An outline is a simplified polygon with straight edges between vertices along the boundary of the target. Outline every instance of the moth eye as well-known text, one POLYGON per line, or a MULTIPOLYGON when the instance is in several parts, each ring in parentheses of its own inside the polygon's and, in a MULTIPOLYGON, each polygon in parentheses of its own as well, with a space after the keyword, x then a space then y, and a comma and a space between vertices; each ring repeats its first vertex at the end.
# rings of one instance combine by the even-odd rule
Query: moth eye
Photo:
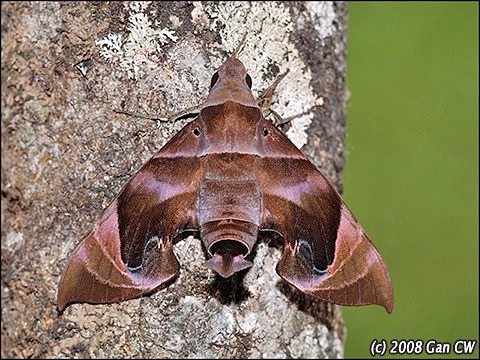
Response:
POLYGON ((219 76, 218 72, 215 72, 212 77, 210 87, 210 89, 216 84, 219 78, 219 76))
POLYGON ((245 80, 249 88, 253 87, 252 86, 252 80, 249 74, 246 74, 245 80))
POLYGON ((201 132, 200 132, 199 128, 195 128, 193 131, 193 132, 195 136, 199 136, 201 132))
POLYGON ((265 128, 264 130, 263 128, 262 134, 265 138, 269 133, 269 131, 265 128))

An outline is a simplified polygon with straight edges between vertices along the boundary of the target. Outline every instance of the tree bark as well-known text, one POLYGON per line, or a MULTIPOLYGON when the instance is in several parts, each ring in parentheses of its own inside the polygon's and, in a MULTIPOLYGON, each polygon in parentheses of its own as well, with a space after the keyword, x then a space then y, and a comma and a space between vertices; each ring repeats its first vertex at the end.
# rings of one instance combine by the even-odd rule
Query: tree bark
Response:
POLYGON ((283 282, 274 271, 281 254, 280 249, 259 243, 253 265, 245 277, 222 281, 203 265, 207 257, 198 239, 188 238, 175 244, 175 253, 181 265, 180 275, 173 284, 148 297, 109 305, 74 304, 61 315, 56 312, 56 294, 58 282, 69 255, 122 186, 172 136, 190 120, 162 123, 116 113, 116 109, 146 114, 171 114, 199 104, 206 98, 211 75, 246 35, 239 55, 252 77, 256 94, 270 85, 279 73, 289 69, 289 73, 277 89, 272 108, 285 117, 299 115, 283 128, 294 142, 304 150, 340 191, 344 160, 345 110, 346 95, 345 66, 347 9, 345 3, 299 2, 158 2, 152 3, 82 2, 2 2, 2 357, 167 357, 242 358, 343 357, 344 327, 339 307, 306 296, 283 282))

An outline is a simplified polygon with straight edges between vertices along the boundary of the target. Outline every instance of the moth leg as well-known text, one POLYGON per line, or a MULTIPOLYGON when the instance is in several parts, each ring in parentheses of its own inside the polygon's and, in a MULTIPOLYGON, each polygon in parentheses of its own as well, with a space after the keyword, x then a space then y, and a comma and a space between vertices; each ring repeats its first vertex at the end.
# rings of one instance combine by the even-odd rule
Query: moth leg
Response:
POLYGON ((195 106, 185 109, 175 113, 171 113, 164 116, 160 115, 152 114, 144 114, 137 112, 132 112, 123 110, 115 109, 114 112, 125 115, 150 120, 157 122, 173 122, 185 118, 192 118, 197 116, 200 111, 201 107, 200 105, 195 105, 195 106))
POLYGON ((268 114, 272 111, 271 109, 271 105, 273 101, 273 95, 278 85, 288 73, 289 69, 286 70, 286 71, 278 75, 277 76, 272 84, 266 89, 261 93, 258 99, 258 104, 263 114, 268 114))
POLYGON ((312 108, 306 111, 287 117, 283 117, 277 112, 271 108, 273 100, 273 95, 280 82, 281 82, 288 73, 290 69, 288 69, 283 73, 279 74, 271 85, 261 93, 258 99, 258 103, 261 110, 265 118, 268 118, 271 114, 274 119, 273 123, 277 126, 284 125, 297 118, 309 114, 312 110, 312 108))

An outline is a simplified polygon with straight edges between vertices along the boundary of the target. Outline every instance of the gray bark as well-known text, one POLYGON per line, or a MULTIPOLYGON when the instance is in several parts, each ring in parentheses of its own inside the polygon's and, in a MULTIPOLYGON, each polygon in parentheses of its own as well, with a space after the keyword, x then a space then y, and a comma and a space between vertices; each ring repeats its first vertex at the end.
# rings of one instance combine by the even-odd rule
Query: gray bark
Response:
POLYGON ((272 107, 285 118, 312 109, 309 114, 294 120, 283 129, 299 145, 308 140, 303 149, 341 191, 341 170, 344 164, 346 13, 346 3, 285 3, 263 2, 248 3, 178 2, 136 3, 72 2, 2 2, 2 357, 165 357, 240 358, 343 357, 344 327, 339 307, 305 296, 282 281, 274 271, 282 250, 259 243, 254 260, 254 265, 243 279, 220 281, 204 266, 205 253, 197 239, 189 238, 175 245, 175 252, 181 264, 181 273, 173 284, 149 297, 110 305, 73 304, 60 317, 56 310, 56 291, 60 275, 71 252, 127 180, 189 120, 158 124, 152 121, 114 113, 114 108, 151 114, 170 114, 201 103, 207 94, 210 76, 247 32, 246 41, 239 55, 252 76, 256 94, 271 84, 278 72, 290 69, 290 73, 280 84, 272 107))

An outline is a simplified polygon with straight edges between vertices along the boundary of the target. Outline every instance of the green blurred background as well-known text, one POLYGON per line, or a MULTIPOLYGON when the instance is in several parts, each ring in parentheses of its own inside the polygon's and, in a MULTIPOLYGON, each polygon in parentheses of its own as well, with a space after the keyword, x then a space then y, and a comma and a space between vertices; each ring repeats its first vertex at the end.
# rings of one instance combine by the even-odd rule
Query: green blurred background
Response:
MULTIPOLYGON (((452 343, 458 339, 478 339, 478 258, 478 7, 478 3, 354 3, 349 4, 348 85, 351 92, 347 113, 347 163, 344 173, 345 199, 382 254, 391 274, 395 296, 395 311, 389 316, 382 308, 375 306, 353 308, 342 307, 348 330, 345 357, 369 357, 369 347, 372 339, 433 339, 452 343)), ((478 342, 474 354, 465 357, 478 357, 478 342)), ((431 356, 424 353, 424 357, 435 358, 443 355, 431 356)))

